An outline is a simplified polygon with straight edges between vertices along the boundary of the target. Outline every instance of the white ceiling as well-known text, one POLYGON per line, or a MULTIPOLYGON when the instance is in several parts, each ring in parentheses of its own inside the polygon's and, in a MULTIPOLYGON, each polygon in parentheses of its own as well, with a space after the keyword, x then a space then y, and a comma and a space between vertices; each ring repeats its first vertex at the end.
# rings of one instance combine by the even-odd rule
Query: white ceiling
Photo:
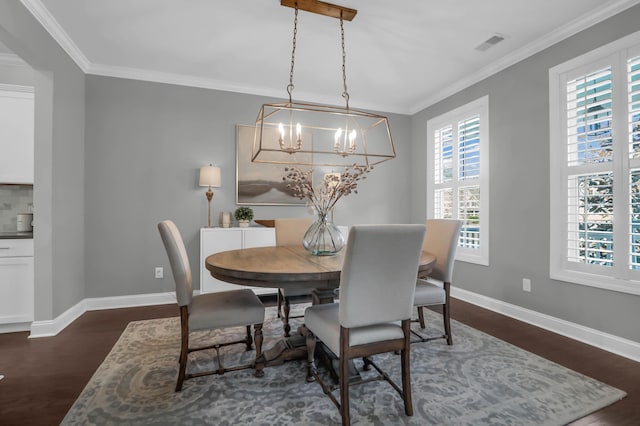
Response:
MULTIPOLYGON (((403 113, 413 113, 485 77, 635 4, 640 0, 437 0, 335 0, 338 4, 359 10, 354 20, 344 24, 347 56, 346 68, 351 107, 403 113), (483 53, 474 48, 496 33, 506 39, 483 53)), ((108 0, 21 0, 86 73, 171 83, 285 98, 289 75, 294 10, 280 5, 280 0, 108 0)), ((294 77, 293 100, 343 105, 339 20, 300 11, 294 77)))

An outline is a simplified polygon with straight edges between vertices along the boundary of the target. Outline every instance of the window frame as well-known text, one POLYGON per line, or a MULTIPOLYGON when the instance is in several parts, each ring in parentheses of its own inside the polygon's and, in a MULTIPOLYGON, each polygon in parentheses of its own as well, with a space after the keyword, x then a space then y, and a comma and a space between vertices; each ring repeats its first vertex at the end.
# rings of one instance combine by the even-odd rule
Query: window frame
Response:
MULTIPOLYGON (((480 247, 476 249, 458 246, 456 253, 456 260, 482 265, 489 266, 489 256, 490 238, 489 227, 490 219, 489 196, 489 96, 487 95, 426 121, 427 123, 427 153, 426 157, 427 219, 435 218, 435 194, 436 190, 449 187, 456 191, 471 184, 480 186, 480 222, 479 226, 480 240, 480 247), (434 174, 435 132, 449 125, 457 127, 458 123, 474 115, 479 116, 480 126, 480 175, 477 179, 463 180, 456 178, 452 184, 436 184, 434 174)), ((459 158, 454 157, 454 172, 458 177, 459 158)), ((454 205, 455 218, 458 218, 458 210, 454 205)), ((458 141, 454 139, 454 146, 458 141)), ((453 152, 458 152, 456 147, 453 152)))
POLYGON ((550 171, 550 205, 549 254, 550 278, 583 285, 626 293, 640 295, 640 270, 633 270, 629 268, 631 230, 629 217, 630 209, 630 196, 629 181, 631 171, 640 168, 640 160, 629 158, 628 124, 629 111, 628 104, 628 80, 627 60, 640 55, 640 35, 639 31, 549 69, 550 171), (612 124, 614 159, 609 165, 594 164, 574 166, 568 165, 567 122, 567 103, 566 92, 567 82, 602 67, 611 66, 612 82, 612 124), (614 183, 613 217, 614 227, 613 232, 614 254, 614 266, 604 266, 568 261, 569 227, 568 222, 569 194, 568 177, 580 174, 594 174, 612 172, 614 183))

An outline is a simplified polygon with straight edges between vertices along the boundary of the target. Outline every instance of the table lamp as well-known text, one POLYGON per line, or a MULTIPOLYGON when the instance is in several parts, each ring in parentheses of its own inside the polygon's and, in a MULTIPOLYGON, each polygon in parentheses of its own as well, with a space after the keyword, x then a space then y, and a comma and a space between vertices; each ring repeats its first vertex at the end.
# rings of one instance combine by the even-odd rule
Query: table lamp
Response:
POLYGON ((208 192, 207 190, 206 195, 208 202, 208 223, 207 227, 211 228, 211 201, 213 197, 213 191, 210 189, 213 187, 220 187, 221 183, 221 177, 220 168, 209 164, 209 166, 204 166, 200 168, 199 182, 199 186, 204 186, 208 187, 208 192))

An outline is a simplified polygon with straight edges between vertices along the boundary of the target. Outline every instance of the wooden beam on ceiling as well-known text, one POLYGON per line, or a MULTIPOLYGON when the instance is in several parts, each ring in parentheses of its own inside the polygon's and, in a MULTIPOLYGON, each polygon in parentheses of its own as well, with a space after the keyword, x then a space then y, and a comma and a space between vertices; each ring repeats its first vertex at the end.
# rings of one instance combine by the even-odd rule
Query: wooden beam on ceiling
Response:
POLYGON ((281 0, 281 5, 306 11, 339 19, 342 17, 343 20, 352 21, 357 14, 357 10, 316 0, 281 0))

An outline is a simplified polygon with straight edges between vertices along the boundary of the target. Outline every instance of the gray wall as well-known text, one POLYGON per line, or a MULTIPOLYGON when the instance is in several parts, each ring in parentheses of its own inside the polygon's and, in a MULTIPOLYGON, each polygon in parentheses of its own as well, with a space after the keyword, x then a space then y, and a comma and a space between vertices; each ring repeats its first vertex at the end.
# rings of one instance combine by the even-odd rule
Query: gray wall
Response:
POLYGON ((0 0, 0 41, 25 61, 34 71, 33 80, 35 91, 35 182, 34 186, 35 240, 35 320, 51 320, 84 298, 84 128, 84 74, 24 7, 20 2, 13 0, 0 0))
MULTIPOLYGON (((101 297, 169 291, 173 289, 172 279, 156 226, 159 221, 166 218, 174 220, 183 235, 194 274, 194 286, 198 289, 199 227, 206 225, 206 189, 197 186, 198 168, 211 162, 222 169, 222 187, 214 190, 212 205, 212 221, 216 222, 220 211, 235 211, 236 124, 253 124, 261 104, 275 99, 234 93, 97 76, 87 76, 86 95, 86 217, 85 228, 87 297, 101 297), (154 279, 154 266, 165 266, 165 279, 154 279)), ((338 203, 335 221, 340 224, 409 221, 407 193, 396 189, 408 187, 410 174, 407 165, 410 152, 410 117, 394 115, 389 117, 399 157, 376 167, 360 185, 358 194, 349 195, 338 203)), ((257 219, 308 215, 307 208, 298 206, 253 206, 257 219)))
POLYGON ((3 63, 0 58, 0 83, 5 84, 9 84, 25 86, 33 86, 34 82, 33 70, 28 65, 3 63))
POLYGON ((490 147, 490 267, 485 267, 463 262, 455 263, 454 285, 464 289, 582 325, 640 342, 640 329, 637 324, 640 296, 631 295, 553 280, 549 278, 549 148, 549 93, 548 72, 549 68, 637 30, 640 19, 640 6, 637 6, 543 51, 483 81, 420 112, 412 117, 413 155, 411 167, 413 172, 412 220, 419 221, 426 217, 426 175, 422 163, 426 156, 426 124, 429 119, 485 95, 489 95, 490 147), (532 279, 532 293, 522 292, 523 277, 532 279))

